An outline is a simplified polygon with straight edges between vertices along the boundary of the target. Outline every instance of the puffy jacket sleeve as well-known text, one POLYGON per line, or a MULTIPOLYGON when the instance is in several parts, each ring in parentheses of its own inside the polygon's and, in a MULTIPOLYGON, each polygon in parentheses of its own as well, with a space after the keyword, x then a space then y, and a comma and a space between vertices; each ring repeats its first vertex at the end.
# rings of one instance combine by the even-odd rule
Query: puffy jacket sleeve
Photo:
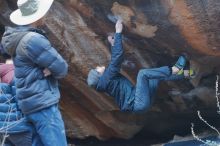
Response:
POLYGON ((66 75, 68 70, 68 66, 66 62, 58 52, 53 48, 48 40, 43 36, 39 34, 34 34, 27 43, 26 53, 27 55, 34 63, 43 68, 48 68, 51 72, 54 78, 62 78, 66 75))
POLYGON ((11 92, 11 88, 9 84, 5 83, 0 83, 0 94, 10 94, 11 92))
POLYGON ((96 89, 100 91, 104 91, 107 86, 110 80, 116 76, 120 73, 121 65, 123 61, 124 57, 124 52, 122 42, 122 38, 121 33, 116 33, 115 36, 115 40, 114 45, 111 49, 111 60, 103 75, 101 76, 96 89))

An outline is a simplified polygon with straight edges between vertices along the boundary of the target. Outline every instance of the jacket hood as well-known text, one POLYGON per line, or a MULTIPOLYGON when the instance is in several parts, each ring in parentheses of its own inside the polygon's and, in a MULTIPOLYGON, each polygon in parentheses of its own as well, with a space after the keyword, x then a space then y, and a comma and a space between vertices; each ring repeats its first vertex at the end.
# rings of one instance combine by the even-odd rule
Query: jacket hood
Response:
POLYGON ((25 29, 21 27, 17 27, 13 28, 11 27, 6 27, 5 30, 5 32, 2 38, 2 41, 1 42, 4 49, 6 53, 10 55, 10 56, 14 56, 15 55, 15 51, 19 42, 20 42, 22 36, 20 35, 24 33, 20 33, 25 31, 25 29))
POLYGON ((13 57, 14 56, 15 56, 16 49, 20 41, 24 36, 26 34, 31 31, 32 32, 36 32, 44 35, 44 32, 38 29, 32 28, 34 27, 26 26, 19 26, 17 27, 6 27, 5 29, 5 33, 3 35, 2 40, 1 42, 4 49, 6 53, 13 57))

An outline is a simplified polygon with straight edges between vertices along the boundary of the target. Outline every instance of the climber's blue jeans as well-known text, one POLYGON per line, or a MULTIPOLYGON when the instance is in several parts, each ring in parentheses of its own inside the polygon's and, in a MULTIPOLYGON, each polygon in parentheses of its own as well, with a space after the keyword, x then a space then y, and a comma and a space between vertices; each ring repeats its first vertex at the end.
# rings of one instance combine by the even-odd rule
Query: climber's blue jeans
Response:
POLYGON ((171 67, 165 66, 164 67, 148 69, 141 69, 138 74, 137 79, 136 90, 134 99, 133 103, 133 107, 132 111, 137 112, 143 112, 148 110, 152 103, 154 95, 155 95, 157 89, 160 82, 160 81, 171 80, 179 80, 184 78, 184 75, 172 75, 171 67))
POLYGON ((44 109, 34 113, 26 115, 28 121, 32 123, 34 126, 36 131, 39 136, 39 141, 34 141, 35 144, 33 145, 40 146, 67 146, 64 124, 59 110, 57 105, 53 105, 53 106, 44 109), (39 144, 42 143, 43 145, 39 144))

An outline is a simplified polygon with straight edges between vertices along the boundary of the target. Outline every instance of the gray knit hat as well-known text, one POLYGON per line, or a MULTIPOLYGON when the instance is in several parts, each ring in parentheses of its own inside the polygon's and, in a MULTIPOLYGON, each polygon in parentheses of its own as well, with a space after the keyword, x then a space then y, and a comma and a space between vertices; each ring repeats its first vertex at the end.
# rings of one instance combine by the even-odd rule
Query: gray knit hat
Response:
POLYGON ((95 69, 91 69, 88 75, 87 79, 87 83, 90 87, 94 87, 95 88, 98 82, 100 77, 101 77, 101 74, 96 71, 95 69))

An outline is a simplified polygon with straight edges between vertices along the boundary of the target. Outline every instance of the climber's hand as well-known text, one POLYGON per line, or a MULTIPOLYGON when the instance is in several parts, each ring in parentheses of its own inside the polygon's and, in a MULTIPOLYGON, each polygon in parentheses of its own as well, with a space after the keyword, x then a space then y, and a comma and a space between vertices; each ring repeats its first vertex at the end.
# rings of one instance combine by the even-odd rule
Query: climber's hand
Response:
POLYGON ((44 75, 44 77, 50 76, 51 75, 51 71, 47 68, 46 67, 43 71, 44 75))
POLYGON ((123 28, 122 21, 121 19, 118 19, 115 26, 116 30, 116 33, 121 33, 123 28))

